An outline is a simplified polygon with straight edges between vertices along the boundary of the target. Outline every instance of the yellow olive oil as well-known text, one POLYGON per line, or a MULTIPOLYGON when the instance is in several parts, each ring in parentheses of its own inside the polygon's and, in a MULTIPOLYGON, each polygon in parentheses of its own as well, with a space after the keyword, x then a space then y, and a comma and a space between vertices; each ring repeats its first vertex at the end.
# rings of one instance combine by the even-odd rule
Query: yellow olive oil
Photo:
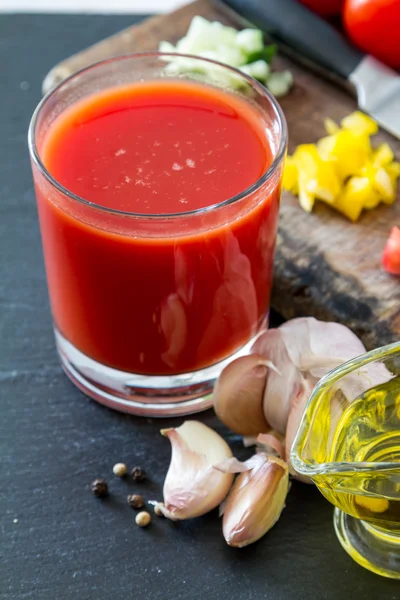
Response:
MULTIPOLYGON (((335 465, 331 463, 331 470, 315 477, 315 482, 328 500, 344 512, 392 532, 400 532, 400 378, 396 377, 385 383, 369 390, 349 404, 338 419, 332 438, 326 462, 341 463, 341 468, 336 470, 335 465), (351 463, 357 463, 357 470, 351 467, 351 463), (349 463, 348 471, 345 463, 349 463)), ((324 410, 319 417, 325 419, 324 410)))

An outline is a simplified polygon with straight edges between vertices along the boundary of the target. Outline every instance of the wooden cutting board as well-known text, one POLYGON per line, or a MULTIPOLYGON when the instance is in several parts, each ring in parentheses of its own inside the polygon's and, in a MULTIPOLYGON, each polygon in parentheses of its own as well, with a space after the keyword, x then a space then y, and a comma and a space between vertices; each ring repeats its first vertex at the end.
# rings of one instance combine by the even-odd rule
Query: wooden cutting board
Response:
MULTIPOLYGON (((286 318, 312 315, 320 319, 339 321, 353 329, 369 348, 400 340, 400 279, 393 278, 383 271, 380 264, 383 247, 392 226, 400 223, 400 203, 366 212, 357 224, 353 224, 320 202, 312 214, 307 214, 300 209, 296 198, 284 192, 282 199, 277 245, 272 306, 286 318)), ((131 27, 67 59, 52 69, 44 81, 43 88, 46 92, 78 69, 104 58, 139 51, 156 50, 161 39, 173 42, 185 35, 193 15, 200 15, 232 25, 238 25, 232 14, 206 0, 196 1, 168 15, 156 16, 135 27, 131 27)), ((337 121, 356 108, 355 100, 341 88, 279 55, 275 63, 277 68, 291 68, 295 78, 295 88, 280 101, 289 125, 289 152, 300 143, 314 142, 324 134, 323 118, 329 116, 337 121)), ((382 131, 376 141, 388 141, 400 157, 400 142, 382 131)))

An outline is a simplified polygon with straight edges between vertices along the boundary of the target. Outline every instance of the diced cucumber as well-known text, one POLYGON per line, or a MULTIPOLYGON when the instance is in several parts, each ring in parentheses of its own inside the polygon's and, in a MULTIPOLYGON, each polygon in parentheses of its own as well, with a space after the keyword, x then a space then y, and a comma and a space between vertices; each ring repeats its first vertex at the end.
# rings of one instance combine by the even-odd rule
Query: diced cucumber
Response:
POLYGON ((189 38, 185 37, 183 38, 182 38, 177 42, 176 47, 177 52, 184 54, 195 54, 198 50, 195 45, 193 41, 187 39, 189 38))
POLYGON ((261 31, 257 29, 252 29, 244 29, 236 33, 235 45, 245 52, 247 56, 256 52, 260 52, 264 46, 263 39, 263 35, 261 31))
POLYGON ((199 38, 199 39, 190 38, 186 36, 177 42, 176 48, 179 53, 197 55, 201 50, 207 49, 203 39, 199 38))
POLYGON ((277 45, 275 44, 269 44, 262 49, 260 58, 264 60, 270 65, 277 52, 277 45))
POLYGON ((241 66, 240 70, 246 74, 264 83, 266 82, 270 72, 270 68, 267 62, 263 60, 257 60, 255 62, 241 66))
POLYGON ((161 41, 159 44, 159 48, 158 48, 160 52, 169 53, 175 53, 178 51, 177 50, 173 44, 167 41, 161 41))
POLYGON ((209 50, 205 49, 206 50, 199 51, 197 55, 202 58, 218 61, 219 61, 218 54, 217 52, 213 50, 209 50))
POLYGON ((185 36, 194 39, 202 38, 203 40, 207 39, 209 33, 209 29, 211 24, 208 20, 200 16, 195 16, 192 20, 185 36))
POLYGON ((210 35, 217 45, 224 45, 234 47, 236 46, 236 42, 237 30, 231 27, 225 26, 219 22, 215 21, 211 23, 210 31, 210 35))
POLYGON ((222 44, 217 46, 216 51, 217 58, 215 59, 234 67, 238 67, 242 65, 246 62, 246 57, 244 53, 240 49, 235 46, 230 46, 222 44))
POLYGON ((287 70, 282 72, 275 72, 270 74, 267 80, 266 85, 268 89, 275 97, 279 97, 284 95, 288 92, 291 87, 293 83, 293 74, 287 70))
POLYGON ((203 72, 201 61, 196 61, 195 59, 184 57, 178 56, 174 58, 170 58, 168 64, 165 68, 165 72, 169 75, 177 75, 183 73, 199 72, 203 72))
MULTIPOLYGON (((223 63, 238 68, 244 73, 264 83, 271 92, 277 97, 285 94, 291 87, 293 80, 292 74, 288 71, 270 73, 270 64, 276 52, 276 47, 273 43, 264 47, 262 31, 255 29, 244 29, 238 32, 233 28, 225 26, 219 22, 210 22, 199 16, 195 16, 192 20, 186 36, 179 40, 175 46, 166 40, 159 43, 159 51, 166 53, 179 53, 193 55, 223 63)), ((202 63, 191 58, 176 57, 172 58, 164 57, 167 64, 165 70, 167 74, 171 75, 188 72, 209 77, 221 85, 237 89, 246 86, 246 82, 238 75, 222 68, 222 66, 202 63)))
POLYGON ((251 63, 260 60, 265 60, 270 65, 277 51, 277 47, 276 44, 270 44, 266 46, 262 49, 263 50, 252 53, 247 56, 247 63, 251 63))

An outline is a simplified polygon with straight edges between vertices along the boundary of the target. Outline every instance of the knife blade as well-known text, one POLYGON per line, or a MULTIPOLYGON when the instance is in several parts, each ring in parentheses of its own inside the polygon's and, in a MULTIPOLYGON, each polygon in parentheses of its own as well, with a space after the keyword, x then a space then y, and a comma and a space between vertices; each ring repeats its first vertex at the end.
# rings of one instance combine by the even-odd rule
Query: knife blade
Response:
POLYGON ((336 29, 295 0, 219 0, 247 21, 262 30, 277 41, 287 45, 302 56, 348 82, 354 90, 360 109, 369 114, 388 132, 400 139, 400 77, 398 73, 372 57, 363 53, 356 48, 336 29))

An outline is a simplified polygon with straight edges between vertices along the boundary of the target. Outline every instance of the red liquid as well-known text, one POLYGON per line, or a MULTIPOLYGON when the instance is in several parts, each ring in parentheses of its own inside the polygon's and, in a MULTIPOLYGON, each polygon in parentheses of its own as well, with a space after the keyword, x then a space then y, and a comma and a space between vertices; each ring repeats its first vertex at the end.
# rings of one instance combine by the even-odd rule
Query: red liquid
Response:
MULTIPOLYGON (((162 222, 111 215, 65 197, 60 201, 52 199, 37 186, 38 203, 52 311, 57 329, 79 350, 100 363, 131 373, 167 374, 191 371, 211 365, 232 354, 258 331, 268 310, 279 197, 277 187, 229 206, 195 218, 184 216, 162 222)), ((181 213, 219 203, 243 191, 258 180, 273 160, 260 115, 242 100, 219 90, 189 82, 150 82, 108 90, 86 98, 68 109, 51 125, 40 150, 43 162, 53 177, 67 189, 93 203, 112 209, 143 214, 181 213)))

